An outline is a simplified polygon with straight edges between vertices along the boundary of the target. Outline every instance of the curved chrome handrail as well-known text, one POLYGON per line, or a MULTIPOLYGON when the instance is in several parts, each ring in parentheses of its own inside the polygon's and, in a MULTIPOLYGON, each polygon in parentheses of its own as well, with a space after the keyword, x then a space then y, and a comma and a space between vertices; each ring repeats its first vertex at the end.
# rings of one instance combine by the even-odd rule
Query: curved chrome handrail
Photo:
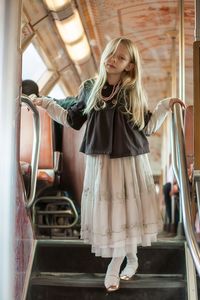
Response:
POLYGON ((31 162, 31 186, 29 195, 27 195, 26 207, 29 208, 31 207, 34 201, 36 188, 37 178, 37 174, 39 158, 40 143, 41 137, 41 129, 40 118, 39 113, 37 109, 33 104, 29 97, 24 95, 21 98, 21 102, 25 103, 31 110, 33 113, 33 130, 34 134, 33 139, 33 146, 31 162))
POLYGON ((189 181, 187 173, 187 169, 185 149, 182 121, 182 110, 180 104, 174 104, 174 112, 172 116, 174 119, 173 133, 172 144, 175 140, 175 145, 173 146, 176 152, 177 160, 178 160, 175 164, 175 168, 179 165, 178 172, 178 181, 180 190, 182 207, 183 221, 186 239, 196 268, 200 277, 200 251, 195 237, 191 219, 191 212, 190 207, 191 197, 189 187, 189 181))
MULTIPOLYGON (((177 147, 176 143, 175 128, 175 120, 173 116, 172 118, 171 135, 171 139, 172 155, 172 162, 173 172, 175 176, 178 186, 180 186, 179 177, 179 171, 177 159, 177 147)), ((182 127, 182 123, 181 121, 181 125, 182 127)))
MULTIPOLYGON (((79 216, 75 206, 73 202, 69 197, 63 196, 44 196, 37 198, 38 199, 34 202, 33 209, 33 225, 36 226, 37 226, 36 221, 36 204, 42 200, 43 201, 49 202, 57 200, 62 200, 69 203, 72 209, 74 215, 74 219, 72 223, 63 226, 61 225, 56 226, 46 225, 41 226, 41 227, 46 228, 70 228, 77 224, 79 216)), ((53 213, 58 214, 58 211, 43 211, 44 214, 48 214, 49 212, 53 214, 53 213)), ((66 213, 65 209, 63 212, 61 210, 61 214, 66 213)))
MULTIPOLYGON (((176 142, 175 129, 175 119, 176 118, 172 117, 171 136, 172 157, 172 162, 173 172, 175 176, 178 186, 180 187, 179 172, 177 157, 177 153, 178 151, 176 142)), ((177 230, 177 238, 181 239, 184 238, 183 231, 183 226, 182 213, 182 209, 181 200, 179 203, 179 220, 177 230)), ((183 129, 183 125, 182 114, 179 116, 181 117, 180 122, 181 120, 181 125, 180 125, 183 129)))

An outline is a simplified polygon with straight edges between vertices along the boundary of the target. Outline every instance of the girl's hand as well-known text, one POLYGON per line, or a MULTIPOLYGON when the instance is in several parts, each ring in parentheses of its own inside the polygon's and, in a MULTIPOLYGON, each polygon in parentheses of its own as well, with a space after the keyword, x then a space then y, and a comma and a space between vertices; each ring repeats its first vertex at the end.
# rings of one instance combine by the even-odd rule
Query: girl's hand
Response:
POLYGON ((42 106, 42 103, 43 99, 41 98, 37 98, 33 99, 32 103, 36 106, 42 106))
POLYGON ((169 104, 170 109, 173 111, 173 108, 174 104, 179 103, 183 108, 187 108, 186 107, 185 103, 178 98, 171 98, 169 104))

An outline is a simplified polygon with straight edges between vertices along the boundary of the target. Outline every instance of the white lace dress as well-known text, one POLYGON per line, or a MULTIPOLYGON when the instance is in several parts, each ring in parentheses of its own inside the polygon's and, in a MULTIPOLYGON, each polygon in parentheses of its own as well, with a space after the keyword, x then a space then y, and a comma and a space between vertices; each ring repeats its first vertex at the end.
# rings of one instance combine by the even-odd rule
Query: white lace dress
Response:
MULTIPOLYGON (((86 166, 84 183, 81 206, 81 238, 87 243, 91 244, 92 250, 96 256, 109 257, 122 257, 131 252, 136 252, 137 245, 150 246, 152 241, 156 241, 157 236, 161 223, 161 218, 156 197, 154 183, 147 153, 142 155, 120 158, 110 159, 108 155, 86 155, 86 166)), ((169 110, 169 99, 160 101, 153 113, 146 129, 147 135, 155 132, 162 124, 169 110)), ((55 120, 67 126, 66 119, 67 111, 63 109, 54 102, 44 99, 43 106, 55 120)))

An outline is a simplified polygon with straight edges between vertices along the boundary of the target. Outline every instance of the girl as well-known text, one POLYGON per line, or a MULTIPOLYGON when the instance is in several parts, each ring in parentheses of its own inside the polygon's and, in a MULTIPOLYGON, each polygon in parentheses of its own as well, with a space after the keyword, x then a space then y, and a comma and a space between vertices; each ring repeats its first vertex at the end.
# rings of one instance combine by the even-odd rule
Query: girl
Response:
POLYGON ((81 206, 81 238, 92 245, 92 252, 99 256, 112 258, 107 270, 105 278, 105 286, 108 291, 116 291, 119 287, 120 278, 127 280, 134 275, 138 266, 137 254, 137 245, 150 246, 152 241, 156 241, 156 237, 159 228, 160 218, 155 197, 155 188, 147 154, 150 150, 146 136, 152 134, 160 127, 173 104, 177 103, 184 104, 178 99, 169 98, 160 102, 152 114, 148 110, 146 96, 141 84, 141 67, 138 51, 130 39, 124 38, 116 38, 108 43, 102 55, 99 76, 95 79, 84 81, 77 99, 77 103, 66 110, 59 106, 56 102, 44 97, 35 99, 35 104, 44 107, 52 118, 64 125, 68 125, 78 130, 87 121, 85 133, 80 151, 86 153, 86 167, 81 206), (119 276, 120 267, 126 255, 128 263, 119 276))

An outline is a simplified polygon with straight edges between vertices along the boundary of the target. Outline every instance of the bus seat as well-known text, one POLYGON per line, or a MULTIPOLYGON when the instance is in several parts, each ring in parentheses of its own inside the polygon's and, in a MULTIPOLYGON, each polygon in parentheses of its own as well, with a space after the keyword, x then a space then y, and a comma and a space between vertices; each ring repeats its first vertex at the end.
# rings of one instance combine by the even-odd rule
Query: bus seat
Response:
MULTIPOLYGON (((44 181, 47 185, 51 185, 55 182, 54 146, 54 135, 53 122, 44 109, 38 107, 39 112, 41 121, 41 140, 40 149, 37 179, 40 181, 44 181)), ((21 167, 26 174, 26 168, 30 174, 30 167, 22 167, 31 163, 31 159, 33 142, 33 116, 31 111, 24 105, 22 105, 21 110, 21 120, 20 143, 20 162, 21 167)))
MULTIPOLYGON (((54 123, 45 110, 39 107, 37 107, 40 115, 41 127, 41 138, 39 159, 37 179, 37 186, 35 200, 32 206, 32 221, 36 236, 55 237, 65 237, 75 232, 80 233, 71 227, 73 227, 77 224, 79 219, 77 211, 72 200, 68 197, 67 192, 60 190, 60 174, 62 161, 60 152, 54 151, 55 147, 54 138, 55 140, 54 123)), ((24 171, 30 175, 30 168, 26 165, 31 163, 33 139, 33 116, 31 111, 27 109, 27 106, 22 105, 21 112, 20 161, 24 171)))

